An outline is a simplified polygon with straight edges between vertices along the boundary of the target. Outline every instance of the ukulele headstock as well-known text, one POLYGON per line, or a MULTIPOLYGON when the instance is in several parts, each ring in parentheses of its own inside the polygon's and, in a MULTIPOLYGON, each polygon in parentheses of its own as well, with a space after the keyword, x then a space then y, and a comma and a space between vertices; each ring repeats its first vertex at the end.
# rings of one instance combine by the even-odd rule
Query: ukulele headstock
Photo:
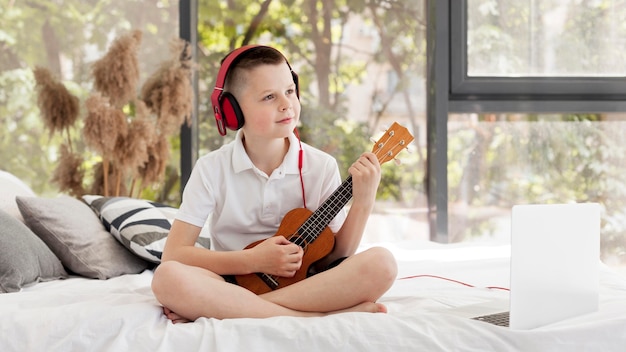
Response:
POLYGON ((408 146, 414 139, 414 138, 407 129, 396 122, 394 122, 374 144, 372 151, 377 157, 381 165, 382 164, 395 158, 396 155, 408 146))

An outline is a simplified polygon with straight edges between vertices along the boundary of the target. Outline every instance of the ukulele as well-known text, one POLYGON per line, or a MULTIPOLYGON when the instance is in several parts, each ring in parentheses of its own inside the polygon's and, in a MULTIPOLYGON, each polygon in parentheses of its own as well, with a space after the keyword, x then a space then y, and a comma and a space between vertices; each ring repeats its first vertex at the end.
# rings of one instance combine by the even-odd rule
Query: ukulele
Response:
MULTIPOLYGON (((283 236, 291 242, 303 248, 304 252, 301 267, 293 277, 283 277, 262 273, 256 273, 234 276, 237 284, 259 295, 293 284, 306 278, 311 265, 328 255, 334 249, 335 237, 328 225, 352 197, 352 179, 351 174, 321 205, 314 213, 305 208, 297 208, 287 212, 274 236, 283 236)), ((372 150, 381 165, 392 159, 410 143, 414 138, 407 129, 394 122, 381 138, 376 142, 372 150)), ((264 240, 260 240, 248 245, 245 249, 253 248, 264 240)))

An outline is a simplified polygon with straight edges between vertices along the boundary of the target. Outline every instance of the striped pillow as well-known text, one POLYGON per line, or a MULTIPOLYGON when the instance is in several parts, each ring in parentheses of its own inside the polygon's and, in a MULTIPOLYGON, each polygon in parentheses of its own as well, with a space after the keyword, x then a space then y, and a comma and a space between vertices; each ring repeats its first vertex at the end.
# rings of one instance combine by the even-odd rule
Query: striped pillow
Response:
MULTIPOLYGON (((147 200, 125 197, 106 197, 95 195, 86 195, 82 198, 93 209, 109 232, 128 249, 137 256, 154 263, 160 263, 162 254, 166 239, 177 211, 177 209, 169 206, 147 200)), ((200 236, 195 245, 199 247, 210 248, 210 238, 200 236)))

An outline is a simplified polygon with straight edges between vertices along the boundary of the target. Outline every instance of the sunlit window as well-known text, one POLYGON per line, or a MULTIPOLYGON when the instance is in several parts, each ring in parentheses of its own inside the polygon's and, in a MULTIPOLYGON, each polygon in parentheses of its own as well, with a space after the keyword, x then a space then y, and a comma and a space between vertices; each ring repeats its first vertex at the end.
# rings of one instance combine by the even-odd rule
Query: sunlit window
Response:
POLYGON ((626 9, 623 1, 530 0, 518 1, 468 0, 467 5, 467 40, 468 76, 498 76, 509 77, 532 76, 549 76, 618 77, 626 75, 626 55, 623 49, 626 36, 626 27, 622 26, 626 19, 626 9))

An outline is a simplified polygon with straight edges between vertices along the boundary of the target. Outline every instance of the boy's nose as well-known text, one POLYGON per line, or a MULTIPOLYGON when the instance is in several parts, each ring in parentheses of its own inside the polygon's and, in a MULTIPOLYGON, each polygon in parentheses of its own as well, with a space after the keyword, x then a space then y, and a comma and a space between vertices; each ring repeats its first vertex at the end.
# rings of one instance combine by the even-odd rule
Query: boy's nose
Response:
POLYGON ((286 97, 283 97, 280 106, 280 111, 285 111, 292 107, 291 101, 286 97))

